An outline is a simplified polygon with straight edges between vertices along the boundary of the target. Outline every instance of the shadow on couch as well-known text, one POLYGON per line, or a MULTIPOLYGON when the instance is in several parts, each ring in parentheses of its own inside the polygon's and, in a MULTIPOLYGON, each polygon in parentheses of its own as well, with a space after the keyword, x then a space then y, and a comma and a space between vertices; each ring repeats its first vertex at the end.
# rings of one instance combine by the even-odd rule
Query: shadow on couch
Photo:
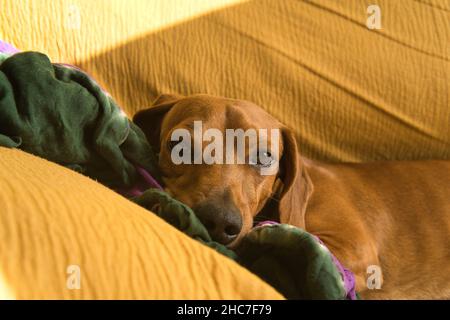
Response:
POLYGON ((365 27, 365 8, 363 2, 346 6, 329 3, 328 7, 301 1, 250 1, 213 12, 162 30, 150 33, 86 61, 80 61, 76 64, 91 74, 110 92, 131 117, 139 109, 149 106, 158 93, 173 92, 182 94, 205 93, 250 100, 262 106, 281 121, 294 129, 302 147, 303 155, 317 159, 354 162, 377 160, 450 158, 450 110, 448 106, 448 89, 449 77, 444 71, 448 62, 442 47, 432 42, 420 42, 426 32, 442 32, 426 23, 432 9, 438 15, 441 9, 414 2, 410 4, 418 14, 413 26, 419 31, 414 38, 399 27, 408 18, 399 7, 385 3, 383 15, 394 19, 385 19, 383 31, 372 31, 365 27))

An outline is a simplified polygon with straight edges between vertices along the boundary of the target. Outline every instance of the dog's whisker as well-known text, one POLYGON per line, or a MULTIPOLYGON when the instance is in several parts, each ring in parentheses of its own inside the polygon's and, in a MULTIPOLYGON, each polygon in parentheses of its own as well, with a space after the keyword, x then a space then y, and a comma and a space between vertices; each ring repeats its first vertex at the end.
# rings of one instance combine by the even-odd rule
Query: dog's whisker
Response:
MULTIPOLYGON (((266 197, 278 203, 280 202, 280 200, 274 197, 273 194, 270 195, 266 197)), ((273 192, 273 190, 269 188, 264 188, 266 189, 262 189, 262 191, 268 191, 272 193, 273 192)))

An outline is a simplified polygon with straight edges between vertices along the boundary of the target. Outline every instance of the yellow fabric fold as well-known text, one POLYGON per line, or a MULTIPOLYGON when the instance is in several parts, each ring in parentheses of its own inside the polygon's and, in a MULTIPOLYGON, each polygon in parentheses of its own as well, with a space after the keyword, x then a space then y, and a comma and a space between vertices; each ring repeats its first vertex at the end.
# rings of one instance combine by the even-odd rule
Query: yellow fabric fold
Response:
POLYGON ((260 299, 278 299, 282 298, 273 288, 234 262, 186 236, 150 212, 138 206, 98 183, 63 167, 18 150, 0 148, 0 237, 2 245, 0 252, 0 298, 33 299, 260 299))

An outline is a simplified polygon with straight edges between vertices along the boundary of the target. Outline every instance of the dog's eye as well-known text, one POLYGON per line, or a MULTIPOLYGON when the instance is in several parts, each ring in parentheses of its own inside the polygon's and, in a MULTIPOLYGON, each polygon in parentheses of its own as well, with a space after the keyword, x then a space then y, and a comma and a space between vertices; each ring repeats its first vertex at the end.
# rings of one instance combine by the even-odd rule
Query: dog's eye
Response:
POLYGON ((273 164, 274 160, 271 153, 268 151, 264 151, 266 152, 258 152, 257 156, 257 160, 252 163, 254 165, 258 167, 268 168, 269 167, 273 164))

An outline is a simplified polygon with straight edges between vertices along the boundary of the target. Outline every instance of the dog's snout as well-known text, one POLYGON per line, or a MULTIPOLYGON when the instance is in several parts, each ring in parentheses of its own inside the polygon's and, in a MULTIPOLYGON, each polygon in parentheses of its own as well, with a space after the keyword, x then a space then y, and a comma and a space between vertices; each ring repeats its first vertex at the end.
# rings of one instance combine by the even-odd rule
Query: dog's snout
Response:
POLYGON ((239 210, 232 205, 228 205, 220 206, 209 203, 205 203, 194 207, 194 212, 207 229, 210 235, 213 240, 223 244, 229 244, 238 236, 242 228, 242 218, 239 210))

